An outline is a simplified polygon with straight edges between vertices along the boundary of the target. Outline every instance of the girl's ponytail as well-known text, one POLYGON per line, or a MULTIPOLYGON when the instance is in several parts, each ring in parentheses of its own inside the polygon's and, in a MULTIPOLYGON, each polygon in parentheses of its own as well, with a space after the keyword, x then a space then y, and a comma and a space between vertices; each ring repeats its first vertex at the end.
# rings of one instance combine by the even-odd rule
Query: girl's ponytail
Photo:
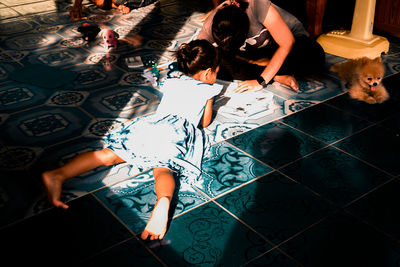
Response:
POLYGON ((197 73, 202 70, 210 68, 214 70, 219 66, 220 61, 217 49, 206 40, 193 40, 192 42, 186 43, 181 44, 176 52, 176 56, 178 64, 178 70, 182 72, 187 75, 193 75, 197 73))

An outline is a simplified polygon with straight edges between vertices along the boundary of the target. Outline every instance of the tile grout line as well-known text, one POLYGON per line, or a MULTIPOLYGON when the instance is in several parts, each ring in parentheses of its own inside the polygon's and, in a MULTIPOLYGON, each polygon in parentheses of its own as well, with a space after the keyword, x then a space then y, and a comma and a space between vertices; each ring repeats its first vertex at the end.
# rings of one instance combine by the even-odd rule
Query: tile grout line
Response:
MULTIPOLYGON (((144 246, 147 251, 161 263, 165 266, 168 266, 148 247, 138 236, 138 234, 135 234, 115 213, 111 210, 95 195, 91 193, 89 193, 91 196, 95 198, 97 202, 105 208, 118 222, 132 234, 132 238, 126 239, 127 240, 121 242, 124 242, 130 240, 133 238, 134 238, 143 246, 144 246)), ((112 246, 107 249, 114 247, 112 246)), ((114 246, 117 245, 116 243, 114 246)))

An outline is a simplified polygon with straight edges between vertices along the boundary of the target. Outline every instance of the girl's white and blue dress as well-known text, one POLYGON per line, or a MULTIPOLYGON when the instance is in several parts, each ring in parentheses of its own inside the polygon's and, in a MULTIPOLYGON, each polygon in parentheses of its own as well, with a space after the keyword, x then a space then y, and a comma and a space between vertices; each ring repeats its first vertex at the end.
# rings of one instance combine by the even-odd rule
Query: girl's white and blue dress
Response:
POLYGON ((179 78, 166 79, 161 86, 163 96, 155 114, 144 116, 127 123, 106 135, 104 139, 105 147, 110 149, 126 162, 135 166, 142 172, 156 167, 165 167, 175 172, 182 181, 190 184, 197 183, 201 173, 201 165, 203 156, 209 145, 208 139, 204 133, 198 126, 202 117, 207 100, 220 93, 223 86, 218 84, 211 85, 184 75, 179 78))

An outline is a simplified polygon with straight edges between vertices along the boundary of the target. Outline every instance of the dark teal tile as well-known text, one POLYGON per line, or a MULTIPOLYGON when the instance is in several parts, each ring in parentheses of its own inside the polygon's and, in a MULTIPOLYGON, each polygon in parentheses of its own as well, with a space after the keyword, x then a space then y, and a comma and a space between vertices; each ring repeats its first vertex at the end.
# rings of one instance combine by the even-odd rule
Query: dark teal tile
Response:
POLYGON ((397 266, 400 260, 400 245, 367 225, 346 215, 337 214, 331 217, 297 236, 280 247, 284 251, 306 267, 339 267, 346 267, 375 267, 379 266, 382 267, 397 266))
POLYGON ((164 245, 152 249, 168 266, 240 266, 259 255, 264 253, 272 247, 258 235, 249 229, 214 203, 208 203, 178 217, 172 221, 169 229, 164 239, 164 245))
POLYGON ((300 158, 325 146, 323 143, 298 131, 278 122, 274 122, 260 127, 233 138, 227 140, 227 142, 232 144, 242 150, 274 168, 278 168, 300 158))
POLYGON ((390 118, 382 122, 380 125, 388 129, 388 131, 392 131, 396 136, 400 136, 400 113, 397 113, 397 114, 390 118))
POLYGON ((284 241, 318 221, 332 211, 328 203, 306 188, 302 185, 298 184, 278 173, 275 172, 242 187, 216 200, 219 203, 255 230, 273 243, 278 244, 284 241))
POLYGON ((255 259, 244 265, 245 266, 247 267, 252 266, 264 266, 275 267, 273 266, 280 267, 288 267, 303 266, 301 265, 278 249, 274 249, 274 250, 268 252, 264 255, 255 259))
POLYGON ((201 179, 201 184, 197 187, 210 197, 215 197, 244 184, 271 171, 271 168, 261 163, 228 144, 222 142, 212 146, 210 152, 204 160, 202 165, 203 171, 201 179))
POLYGON ((285 167, 281 169, 282 172, 302 184, 307 186, 317 193, 339 206, 343 206, 354 200, 392 178, 388 175, 334 148, 326 148, 285 167))
POLYGON ((399 91, 398 85, 400 81, 400 74, 397 74, 396 77, 384 78, 383 83, 388 91, 390 96, 389 100, 386 101, 380 104, 370 104, 360 101, 352 99, 346 94, 332 99, 327 101, 326 104, 331 105, 345 111, 372 122, 377 122, 385 119, 390 117, 399 112, 398 107, 400 103, 399 91))
POLYGON ((332 143, 350 135, 359 130, 365 128, 369 124, 365 121, 357 118, 347 113, 328 106, 323 104, 319 104, 297 113, 291 115, 281 120, 283 122, 316 138, 328 143, 332 143))
POLYGON ((82 262, 82 266, 120 266, 118 267, 127 266, 148 267, 165 266, 160 262, 145 248, 143 244, 139 242, 135 237, 129 240, 110 249, 103 252, 102 253, 82 262))
POLYGON ((37 207, 35 207, 33 203, 37 202, 42 196, 43 191, 40 182, 25 171, 2 171, 0 173, 0 228, 30 216, 37 212, 37 207))
POLYGON ((400 223, 400 216, 398 212, 398 203, 400 203, 400 198, 399 194, 400 190, 400 181, 396 179, 370 193, 348 207, 348 210, 359 217, 373 225, 377 228, 391 236, 398 241, 400 240, 400 231, 399 227, 400 223))
POLYGON ((7 245, 2 248, 2 260, 6 262, 12 262, 17 265, 23 263, 36 264, 46 266, 53 265, 56 263, 63 265, 76 265, 81 261, 123 241, 132 237, 129 231, 96 200, 92 196, 88 195, 71 202, 68 210, 56 209, 52 209, 0 230, 0 234, 2 242, 7 245))
POLYGON ((378 126, 374 126, 334 145, 353 155, 394 175, 400 174, 400 166, 396 159, 398 158, 400 149, 400 136, 394 132, 378 126))
MULTIPOLYGON (((154 189, 154 179, 151 171, 148 171, 126 180, 95 192, 95 196, 136 234, 139 235, 145 227, 153 209, 157 199, 154 189)), ((185 212, 202 204, 207 201, 206 197, 195 190, 188 185, 177 183, 176 192, 171 204, 170 213, 171 218, 183 212, 185 212)))

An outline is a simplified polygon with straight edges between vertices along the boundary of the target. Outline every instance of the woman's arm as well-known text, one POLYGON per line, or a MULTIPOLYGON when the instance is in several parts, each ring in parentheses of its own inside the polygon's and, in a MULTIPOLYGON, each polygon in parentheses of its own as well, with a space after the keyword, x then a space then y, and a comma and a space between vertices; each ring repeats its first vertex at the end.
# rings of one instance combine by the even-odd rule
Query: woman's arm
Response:
POLYGON ((275 8, 271 5, 265 20, 263 24, 268 30, 275 41, 278 45, 278 49, 276 50, 269 63, 262 73, 261 75, 267 83, 274 77, 279 70, 289 53, 293 45, 295 40, 293 35, 289 28, 283 19, 275 8))
MULTIPOLYGON (((261 75, 264 79, 266 83, 272 80, 282 65, 289 53, 294 43, 294 37, 289 28, 283 19, 273 5, 271 5, 268 12, 263 24, 268 30, 275 41, 278 45, 278 48, 275 52, 268 64, 264 70, 261 75)), ((241 92, 249 90, 255 90, 263 88, 256 80, 248 80, 240 83, 236 91, 241 92)))
POLYGON ((206 103, 203 115, 201 122, 201 126, 204 128, 208 126, 211 122, 212 116, 212 110, 213 98, 209 99, 208 99, 206 103))

